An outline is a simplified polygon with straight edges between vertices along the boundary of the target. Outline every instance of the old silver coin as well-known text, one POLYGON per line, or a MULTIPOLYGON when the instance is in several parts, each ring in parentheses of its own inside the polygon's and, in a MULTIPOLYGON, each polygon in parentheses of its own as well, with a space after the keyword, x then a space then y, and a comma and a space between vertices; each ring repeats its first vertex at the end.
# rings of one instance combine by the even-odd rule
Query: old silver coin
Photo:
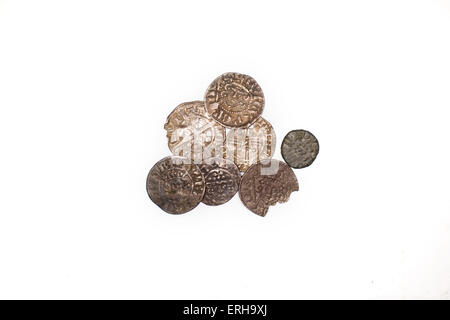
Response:
POLYGON ((205 95, 205 102, 208 113, 218 122, 227 127, 244 127, 248 126, 257 120, 262 113, 264 106, 264 96, 262 90, 256 81, 251 77, 247 75, 236 73, 225 73, 214 80, 208 88, 205 95))
POLYGON ((181 156, 192 160, 197 164, 207 158, 217 156, 223 156, 224 150, 225 132, 225 128, 212 118, 206 110, 204 101, 194 101, 180 104, 170 113, 164 126, 167 132, 168 144, 169 148, 175 156, 181 156))
POLYGON ((281 153, 283 158, 290 167, 295 168, 303 168, 311 165, 316 158, 318 154, 319 150, 319 145, 318 141, 314 135, 308 131, 304 130, 293 130, 288 133, 284 138, 281 147, 281 153))
POLYGON ((251 165, 261 160, 270 159, 275 151, 276 141, 276 137, 275 132, 271 124, 266 120, 261 117, 259 117, 257 121, 247 128, 230 128, 226 138, 226 157, 233 160, 241 172, 245 172, 251 165))
POLYGON ((163 210, 172 214, 180 214, 188 212, 197 206, 201 201, 204 195, 205 189, 205 182, 199 167, 186 158, 171 156, 162 159, 154 165, 148 174, 146 184, 147 192, 151 200, 163 210))
POLYGON ((241 179, 239 194, 241 200, 246 207, 255 214, 262 216, 266 215, 270 206, 280 203, 288 201, 290 194, 294 191, 298 191, 299 187, 297 179, 293 171, 288 165, 281 161, 273 159, 267 159, 259 162, 251 166, 244 174, 241 179))
POLYGON ((236 193, 238 191, 240 179, 240 172, 234 163, 230 160, 218 157, 215 157, 204 160, 199 166, 205 180, 205 193, 202 202, 208 205, 214 206, 223 204, 230 200, 236 193))

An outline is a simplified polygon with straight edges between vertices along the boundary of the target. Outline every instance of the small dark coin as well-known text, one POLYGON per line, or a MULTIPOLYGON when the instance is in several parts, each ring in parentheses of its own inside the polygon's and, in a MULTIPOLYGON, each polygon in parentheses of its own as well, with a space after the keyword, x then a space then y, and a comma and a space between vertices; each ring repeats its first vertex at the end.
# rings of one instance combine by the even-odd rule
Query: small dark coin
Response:
POLYGON ((273 159, 265 159, 253 165, 246 171, 242 177, 239 192, 240 199, 249 210, 260 216, 265 216, 270 206, 280 203, 288 201, 290 194, 294 191, 298 191, 299 187, 297 179, 291 168, 285 163, 281 161, 273 159))
POLYGON ((202 202, 208 205, 214 205, 212 206, 223 204, 231 199, 239 189, 240 173, 236 165, 230 160, 218 157, 214 157, 205 160, 199 165, 204 177, 206 189, 202 202))
POLYGON ((205 189, 205 182, 199 167, 186 158, 171 156, 162 159, 153 166, 148 175, 146 184, 147 192, 151 200, 163 210, 172 214, 180 214, 188 212, 197 206, 201 201, 204 195, 205 189))
POLYGON ((304 130, 293 130, 288 133, 284 138, 281 147, 281 153, 283 158, 290 167, 295 168, 303 168, 311 165, 316 158, 319 151, 319 145, 318 141, 314 135, 308 131, 304 130))
POLYGON ((251 77, 247 75, 236 73, 225 73, 214 80, 208 88, 205 97, 205 102, 208 113, 217 121, 226 127, 244 127, 248 126, 257 120, 263 111, 264 105, 264 95, 258 83, 251 77))

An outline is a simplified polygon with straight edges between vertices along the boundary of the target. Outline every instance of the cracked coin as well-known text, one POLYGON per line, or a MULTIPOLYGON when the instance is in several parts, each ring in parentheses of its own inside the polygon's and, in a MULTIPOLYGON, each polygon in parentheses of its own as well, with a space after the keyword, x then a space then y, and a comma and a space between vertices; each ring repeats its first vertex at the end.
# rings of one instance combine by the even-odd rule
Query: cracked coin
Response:
POLYGON ((283 158, 290 167, 295 168, 303 168, 311 165, 316 158, 319 151, 319 145, 318 141, 314 135, 308 131, 304 130, 293 130, 288 133, 284 138, 281 147, 281 153, 283 158))
POLYGON ((298 191, 299 187, 297 179, 293 171, 288 165, 281 161, 273 159, 263 160, 251 166, 244 174, 241 179, 239 194, 241 200, 248 209, 258 215, 265 216, 270 206, 287 201, 290 195, 293 191, 298 191))
POLYGON ((261 160, 270 159, 275 151, 276 139, 275 131, 270 123, 261 117, 253 124, 247 128, 233 128, 229 130, 226 139, 226 157, 233 160, 241 172, 245 172, 251 165, 261 160))
POLYGON ((240 172, 234 163, 230 160, 218 157, 214 157, 205 160, 199 166, 205 180, 205 193, 202 202, 208 205, 212 205, 213 206, 223 204, 230 200, 235 194, 238 191, 240 179, 240 172))
POLYGON ((153 166, 148 175, 146 183, 147 192, 151 200, 163 210, 172 214, 180 214, 188 212, 197 206, 201 201, 204 195, 205 189, 205 182, 199 167, 186 158, 170 156, 162 159, 153 166))
POLYGON ((185 157, 192 160, 198 164, 204 159, 216 156, 223 156, 225 135, 225 128, 213 119, 207 112, 203 101, 194 101, 180 104, 170 113, 164 126, 167 132, 168 144, 169 148, 174 155, 185 157))
POLYGON ((264 105, 264 95, 258 83, 251 77, 247 75, 236 73, 225 73, 214 80, 208 88, 205 97, 206 108, 210 115, 218 122, 227 127, 244 127, 249 125, 256 121, 263 111, 264 105))

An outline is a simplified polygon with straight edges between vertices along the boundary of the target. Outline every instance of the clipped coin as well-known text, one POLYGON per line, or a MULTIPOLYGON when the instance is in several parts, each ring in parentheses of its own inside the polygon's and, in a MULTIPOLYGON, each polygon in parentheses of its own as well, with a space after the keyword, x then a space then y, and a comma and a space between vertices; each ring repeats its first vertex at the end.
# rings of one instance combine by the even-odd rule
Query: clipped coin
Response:
POLYGON ((229 130, 226 139, 226 155, 227 159, 232 159, 241 172, 245 172, 251 165, 261 160, 270 159, 275 151, 276 141, 276 137, 275 132, 271 124, 266 120, 261 117, 248 128, 233 128, 229 130))
POLYGON ((223 156, 225 136, 226 132, 225 128, 213 119, 207 112, 203 101, 194 101, 180 104, 170 113, 164 126, 167 132, 168 144, 169 148, 174 155, 185 157, 198 164, 203 160, 210 157, 219 156, 223 156))
POLYGON ((163 210, 168 213, 175 214, 180 214, 188 212, 197 206, 201 201, 204 195, 205 189, 205 182, 199 167, 187 159, 180 157, 169 156, 156 163, 151 169, 147 177, 146 186, 148 194, 151 200, 163 210))
POLYGON ((240 172, 234 163, 230 160, 218 157, 215 157, 204 160, 199 166, 205 180, 205 193, 202 202, 208 205, 214 206, 223 204, 230 200, 235 195, 239 188, 240 176, 240 172))
POLYGON ((284 138, 281 147, 281 153, 283 158, 290 167, 295 168, 303 168, 311 165, 316 158, 318 154, 319 150, 319 145, 318 141, 314 135, 308 131, 304 130, 291 130, 284 138))
POLYGON ((248 126, 258 119, 264 108, 264 95, 258 83, 251 77, 247 75, 236 73, 224 73, 213 81, 208 88, 205 95, 205 101, 207 110, 212 117, 224 126, 229 127, 243 127, 248 126))
POLYGON ((273 159, 267 159, 253 165, 245 172, 241 179, 239 194, 241 200, 246 207, 255 214, 262 216, 266 215, 270 206, 280 203, 288 201, 290 194, 294 191, 298 191, 299 187, 297 179, 292 169, 285 163, 281 161, 273 159))

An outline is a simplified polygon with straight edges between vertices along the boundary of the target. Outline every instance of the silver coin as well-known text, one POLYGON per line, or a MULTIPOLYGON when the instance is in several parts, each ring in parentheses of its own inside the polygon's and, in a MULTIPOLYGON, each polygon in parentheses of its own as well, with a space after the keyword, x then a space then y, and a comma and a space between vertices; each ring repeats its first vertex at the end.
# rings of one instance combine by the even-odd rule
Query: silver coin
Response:
POLYGON ((146 185, 148 194, 151 200, 163 210, 172 214, 180 214, 188 212, 197 206, 201 201, 204 195, 205 189, 205 182, 202 174, 198 166, 186 158, 170 156, 162 159, 153 166, 148 175, 146 185))
POLYGON ((308 166, 312 164, 316 158, 318 154, 319 150, 319 145, 318 141, 314 135, 308 131, 304 130, 291 130, 284 138, 281 147, 281 153, 283 158, 288 165, 293 168, 303 168, 308 166))
POLYGON ((235 195, 238 190, 240 181, 240 173, 236 165, 230 160, 217 157, 204 160, 199 166, 205 180, 205 193, 202 202, 208 205, 218 205, 223 204, 230 200, 235 195))

